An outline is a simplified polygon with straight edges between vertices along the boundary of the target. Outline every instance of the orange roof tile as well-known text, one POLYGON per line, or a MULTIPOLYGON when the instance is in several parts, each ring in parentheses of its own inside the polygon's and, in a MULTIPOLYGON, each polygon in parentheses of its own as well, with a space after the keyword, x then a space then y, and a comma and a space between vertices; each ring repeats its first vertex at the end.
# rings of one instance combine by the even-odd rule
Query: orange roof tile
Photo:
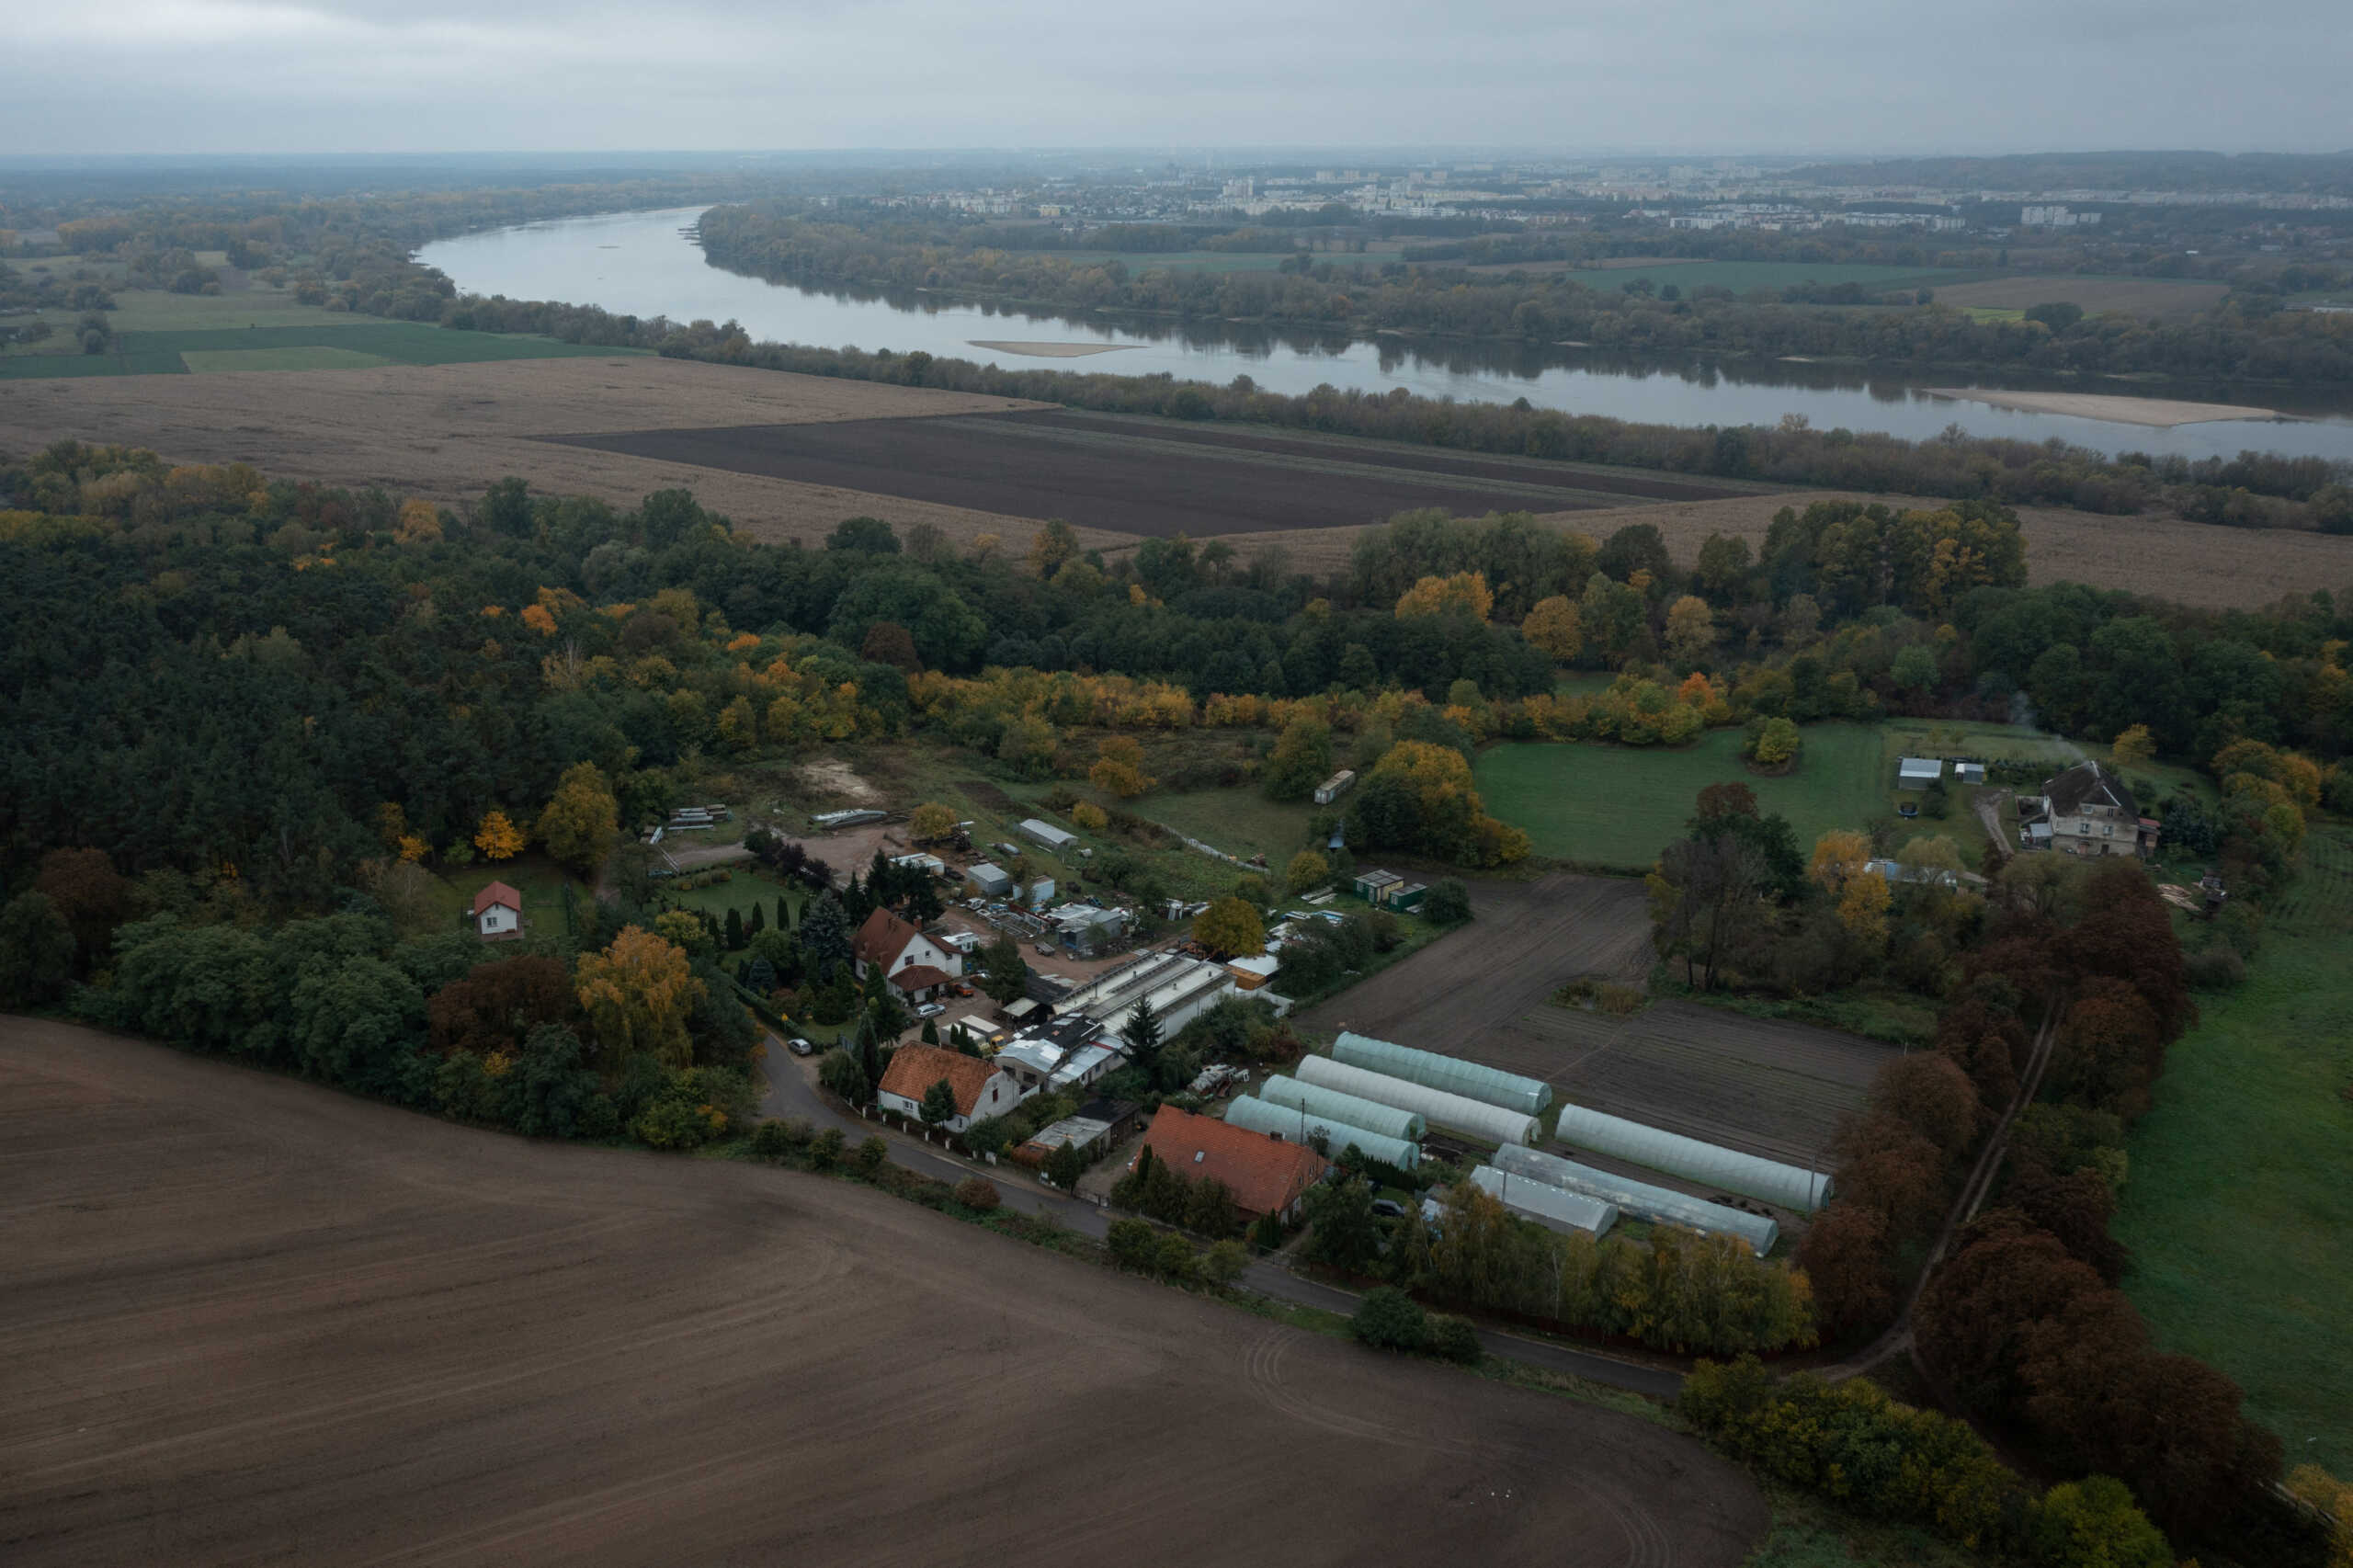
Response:
POLYGON ((880 1089, 919 1103, 932 1085, 945 1078, 952 1086, 959 1116, 970 1116, 995 1069, 986 1061, 940 1047, 916 1044, 899 1047, 885 1071, 880 1089))
POLYGON ((476 893, 472 905, 472 914, 477 917, 494 905, 503 904, 519 914, 521 905, 521 896, 518 891, 502 881, 494 881, 476 893))
POLYGON ((1190 1180, 1212 1176, 1232 1190, 1238 1209, 1256 1214, 1280 1211, 1322 1176, 1329 1163, 1309 1147, 1286 1142, 1165 1105, 1158 1109, 1143 1141, 1156 1157, 1190 1180))

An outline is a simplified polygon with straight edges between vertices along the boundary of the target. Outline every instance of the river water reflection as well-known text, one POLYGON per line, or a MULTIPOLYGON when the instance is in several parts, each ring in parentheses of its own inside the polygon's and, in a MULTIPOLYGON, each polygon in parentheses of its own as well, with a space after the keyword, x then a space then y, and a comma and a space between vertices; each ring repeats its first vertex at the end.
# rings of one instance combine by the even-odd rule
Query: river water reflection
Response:
POLYGON ((1914 378, 1848 366, 1632 357, 1603 351, 1483 343, 1367 342, 1214 323, 1158 324, 953 302, 926 294, 813 290, 744 277, 709 265, 689 233, 700 208, 602 215, 493 231, 429 244, 419 255, 469 292, 596 305, 620 313, 738 322, 754 338, 961 358, 1017 367, 1139 374, 1161 372, 1222 383, 1245 374, 1269 391, 1302 393, 1321 384, 1379 392, 1399 386, 1427 396, 1509 402, 1667 425, 1769 424, 1796 414, 1818 426, 1927 438, 1956 425, 1971 434, 2041 441, 2054 437, 2111 454, 2132 451, 2205 457, 2252 449, 2353 460, 2353 398, 2202 385, 2063 381, 2025 376, 1914 378), (2277 407, 2300 416, 2289 420, 2213 421, 2165 428, 2011 410, 1928 393, 1938 384, 2016 390, 2099 391, 2277 407), (975 347, 974 340, 1083 344, 1108 351, 1056 359, 975 347))

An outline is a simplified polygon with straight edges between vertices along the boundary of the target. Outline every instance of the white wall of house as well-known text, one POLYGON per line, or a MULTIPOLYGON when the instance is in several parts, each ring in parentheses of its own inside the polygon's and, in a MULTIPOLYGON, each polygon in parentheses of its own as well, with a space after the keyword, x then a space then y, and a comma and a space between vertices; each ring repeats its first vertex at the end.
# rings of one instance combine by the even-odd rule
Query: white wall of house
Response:
POLYGON ((516 911, 503 904, 494 904, 483 912, 478 918, 479 934, 487 937, 511 933, 519 928, 519 916, 516 911))
MULTIPOLYGON (((971 1113, 957 1115, 942 1125, 949 1131, 961 1133, 975 1120, 1009 1113, 1024 1096, 1021 1088, 1009 1074, 1001 1072, 992 1075, 983 1088, 971 1113)), ((916 1121, 921 1121, 922 1101, 886 1090, 878 1095, 877 1103, 883 1109, 916 1121)))

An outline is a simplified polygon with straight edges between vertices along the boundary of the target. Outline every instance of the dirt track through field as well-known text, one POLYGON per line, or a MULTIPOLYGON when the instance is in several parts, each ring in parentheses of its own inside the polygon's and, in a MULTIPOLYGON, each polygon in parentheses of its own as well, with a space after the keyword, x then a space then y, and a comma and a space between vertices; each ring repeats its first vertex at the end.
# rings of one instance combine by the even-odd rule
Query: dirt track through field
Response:
POLYGON ((1636 983, 1647 973, 1652 957, 1645 891, 1638 881, 1561 874, 1529 883, 1473 883, 1474 922, 1301 1017, 1302 1028, 1320 1034, 1347 1029, 1543 1079, 1565 1101, 1769 1157, 1804 1164, 1817 1162, 1846 1115, 1858 1108, 1888 1049, 1859 1037, 1809 1026, 1755 1019, 1688 1003, 1657 1001, 1627 1019, 1553 1004, 1551 996, 1570 980, 1588 977, 1636 983))
POLYGON ((1675 1568, 1738 1564, 1767 1519, 1753 1485, 1695 1443, 1639 1421, 1360 1350, 1007 1241, 849 1184, 740 1165, 524 1142, 61 1024, 0 1020, 0 1555, 10 1563, 999 1563, 1013 1552, 1041 1561, 1388 1563, 1518 1562, 1675 1568))

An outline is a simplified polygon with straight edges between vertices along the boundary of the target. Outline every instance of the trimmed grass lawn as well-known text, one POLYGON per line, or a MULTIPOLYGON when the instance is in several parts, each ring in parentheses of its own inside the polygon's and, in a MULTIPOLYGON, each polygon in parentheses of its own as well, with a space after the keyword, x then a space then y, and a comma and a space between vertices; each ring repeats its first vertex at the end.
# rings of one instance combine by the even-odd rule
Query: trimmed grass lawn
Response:
POLYGON ((369 368, 393 363, 385 357, 335 347, 296 347, 188 351, 179 356, 188 371, 194 373, 298 370, 369 368))
POLYGON ((1745 782, 1756 791, 1762 811, 1788 815, 1802 846, 1831 828, 1859 828, 1889 812, 1893 766, 1883 762, 1883 737, 1878 727, 1848 724, 1810 725, 1799 767, 1781 778, 1751 775, 1740 759, 1741 731, 1715 730, 1687 748, 1640 748, 1581 743, 1514 743, 1491 747, 1476 760, 1475 779, 1488 813, 1528 831, 1537 853, 1579 865, 1626 870, 1646 869, 1668 843, 1680 836, 1701 788, 1720 782, 1745 782))
POLYGON ((2130 1172, 2114 1228, 2134 1258, 2123 1284, 2164 1349, 2194 1355, 2228 1373, 2245 1389, 2249 1412, 2283 1437, 2289 1466, 2315 1461, 2339 1475, 2353 1473, 2353 843, 2335 830, 2311 836, 2302 874, 2282 899, 2243 989, 2226 996, 2200 996, 2202 1021, 2169 1051, 2152 1111, 2132 1130, 2130 1172))
POLYGON ((480 860, 464 868, 444 868, 435 878, 436 893, 452 927, 460 925, 476 893, 494 881, 503 881, 521 893, 526 928, 537 935, 563 936, 564 930, 561 890, 567 882, 573 887, 576 900, 584 910, 595 900, 592 887, 568 872, 540 852, 531 851, 502 864, 480 860))

